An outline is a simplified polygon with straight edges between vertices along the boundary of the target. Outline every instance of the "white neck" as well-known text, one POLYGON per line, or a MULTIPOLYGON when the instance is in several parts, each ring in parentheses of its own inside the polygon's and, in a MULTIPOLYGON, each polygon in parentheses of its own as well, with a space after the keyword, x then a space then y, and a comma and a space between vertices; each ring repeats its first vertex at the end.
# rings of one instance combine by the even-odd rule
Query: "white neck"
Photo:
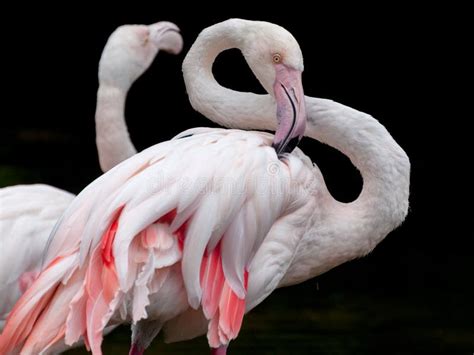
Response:
MULTIPOLYGON (((381 124, 371 116, 329 100, 305 97, 308 118, 306 135, 334 147, 349 157, 354 165, 360 170, 363 180, 363 189, 357 200, 348 204, 337 202, 323 185, 324 196, 317 202, 325 205, 320 209, 325 211, 323 220, 315 221, 313 227, 306 232, 300 245, 304 250, 297 251, 308 258, 297 268, 290 269, 282 284, 294 283, 310 278, 344 262, 366 254, 392 230, 403 221, 408 209, 410 163, 405 153, 381 124)), ((202 32, 189 52, 183 64, 183 72, 187 90, 192 106, 198 111, 216 123, 228 127, 247 129, 276 130, 276 103, 270 95, 259 95, 234 91, 223 87, 214 79, 212 72, 212 64, 221 51, 231 48, 238 48, 241 44, 240 37, 244 23, 227 21, 202 32)))
POLYGON ((216 58, 222 51, 233 48, 241 49, 242 41, 247 21, 235 19, 226 21, 208 28, 201 33, 189 51, 183 63, 183 75, 188 95, 193 108, 212 121, 220 125, 231 128, 276 130, 275 116, 276 112, 276 102, 268 95, 261 95, 236 91, 221 86, 215 79, 212 72, 212 66, 216 58))
POLYGON ((408 210, 410 163, 406 154, 391 136, 384 126, 371 116, 330 100, 305 97, 308 117, 306 135, 327 144, 347 155, 360 172, 363 179, 363 188, 358 198, 350 203, 340 203, 331 196, 326 187, 322 186, 323 194, 318 202, 322 205, 320 220, 315 220, 311 228, 305 232, 294 259, 299 261, 291 265, 280 285, 284 286, 304 281, 352 259, 366 255, 390 232, 403 222, 408 210))
POLYGON ((98 152, 100 165, 103 172, 107 171, 122 161, 136 154, 136 150, 131 141, 127 128, 124 114, 126 97, 128 88, 124 89, 110 86, 100 83, 97 95, 97 104, 95 120, 96 122, 96 141, 98 152))

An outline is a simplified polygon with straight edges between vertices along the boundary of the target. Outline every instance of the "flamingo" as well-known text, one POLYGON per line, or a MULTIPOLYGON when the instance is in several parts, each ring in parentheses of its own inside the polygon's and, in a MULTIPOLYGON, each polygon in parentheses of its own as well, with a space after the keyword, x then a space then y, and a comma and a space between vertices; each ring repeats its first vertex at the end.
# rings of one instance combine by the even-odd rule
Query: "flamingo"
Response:
POLYGON ((33 282, 40 270, 41 260, 48 237, 56 222, 74 198, 73 194, 47 185, 35 184, 33 185, 19 185, 0 189, 0 199, 1 203, 0 214, 0 242, 2 253, 0 260, 0 331, 3 327, 6 317, 19 297, 33 282))
MULTIPOLYGON (((147 70, 160 49, 177 55, 182 50, 182 39, 177 26, 169 22, 159 22, 148 26, 142 25, 126 25, 118 27, 110 36, 104 49, 99 64, 99 87, 97 97, 96 126, 98 154, 102 170, 107 171, 114 165, 132 155, 136 152, 128 134, 124 116, 124 107, 126 95, 133 82, 147 70)), ((73 199, 74 195, 66 191, 42 184, 12 186, 0 189, 0 200, 2 204, 0 211, 0 239, 3 256, 0 260, 0 330, 12 306, 33 281, 39 272, 41 265, 41 260, 48 237, 58 219, 73 199)))
POLYGON ((96 141, 101 169, 105 172, 137 152, 129 136, 124 114, 126 96, 132 84, 148 69, 160 49, 176 55, 181 52, 183 44, 182 38, 176 25, 170 22, 163 21, 150 25, 127 25, 121 26, 109 37, 99 63, 99 87, 97 95, 97 104, 95 120, 96 124, 96 141))
POLYGON ((105 326, 128 322, 136 324, 132 353, 140 353, 163 326, 167 339, 178 340, 200 334, 204 325, 212 352, 225 354, 228 343, 238 335, 244 314, 268 297, 275 288, 303 282, 349 260, 366 255, 392 230, 403 222, 408 209, 410 163, 408 157, 383 126, 371 116, 332 101, 304 96, 301 83, 302 55, 296 40, 284 28, 264 22, 231 19, 205 29, 198 37, 183 63, 183 71, 188 95, 194 108, 221 125, 251 129, 276 129, 275 135, 252 131, 199 128, 186 131, 169 141, 155 145, 123 162, 93 182, 73 201, 54 230, 45 258, 45 268, 15 306, 0 337, 0 352, 40 353, 61 340, 71 345, 82 337, 94 354, 101 354, 102 332, 105 326), (360 196, 353 203, 340 203, 329 194, 320 171, 295 145, 303 134, 332 146, 346 154, 361 172, 364 183, 360 196), (213 79, 211 67, 216 55, 228 48, 240 48, 253 72, 270 95, 240 93, 222 87, 213 79))

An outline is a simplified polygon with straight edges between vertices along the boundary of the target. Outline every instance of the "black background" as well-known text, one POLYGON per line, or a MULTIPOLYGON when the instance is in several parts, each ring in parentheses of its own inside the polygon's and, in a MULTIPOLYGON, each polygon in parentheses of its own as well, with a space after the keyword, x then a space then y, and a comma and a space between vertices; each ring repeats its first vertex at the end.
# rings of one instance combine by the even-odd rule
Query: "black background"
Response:
MULTIPOLYGON (((119 25, 127 23, 150 23, 161 20, 174 21, 181 29, 185 43, 183 54, 176 57, 161 52, 148 72, 135 83, 128 96, 126 114, 131 137, 138 150, 170 138, 185 128, 214 125, 192 109, 187 99, 181 73, 181 61, 200 30, 217 22, 233 17, 270 21, 281 25, 290 31, 299 42, 305 59, 304 88, 307 95, 332 99, 371 114, 384 124, 407 153, 412 162, 410 212, 405 223, 390 235, 366 258, 349 263, 302 285, 278 292, 274 297, 290 308, 298 320, 298 300, 313 298, 315 309, 326 306, 324 299, 334 293, 345 296, 330 306, 362 296, 369 337, 365 353, 458 353, 474 351, 474 338, 462 336, 474 330, 469 324, 474 315, 472 304, 473 232, 462 225, 469 210, 470 193, 460 177, 468 175, 456 161, 466 153, 457 144, 461 139, 453 133, 460 131, 457 116, 444 114, 451 104, 448 98, 450 87, 444 80, 448 75, 443 55, 452 52, 453 42, 444 26, 447 15, 436 14, 429 8, 418 10, 408 7, 357 9, 316 7, 310 11, 297 2, 283 5, 271 4, 274 14, 227 4, 229 9, 204 14, 183 4, 172 9, 142 4, 115 7, 106 12, 93 7, 47 8, 42 7, 7 11, 3 15, 14 23, 4 35, 4 56, 3 79, 5 90, 0 129, 0 161, 4 184, 43 182, 77 193, 100 174, 95 145, 94 116, 98 60, 108 35, 119 25), (387 313, 382 329, 370 323, 373 317, 383 317, 387 313), (376 307, 377 316, 369 307, 382 299, 395 301, 376 307), (455 195, 468 202, 467 208, 454 199, 455 195), (410 326, 417 335, 408 337, 410 326)), ((361 188, 360 176, 348 159, 333 149, 305 138, 300 146, 321 169, 331 192, 339 200, 350 201, 356 198, 361 188)), ((215 75, 222 84, 240 90, 263 92, 239 53, 233 50, 220 55, 215 66, 215 75)), ((314 331, 327 331, 321 322, 314 331)))

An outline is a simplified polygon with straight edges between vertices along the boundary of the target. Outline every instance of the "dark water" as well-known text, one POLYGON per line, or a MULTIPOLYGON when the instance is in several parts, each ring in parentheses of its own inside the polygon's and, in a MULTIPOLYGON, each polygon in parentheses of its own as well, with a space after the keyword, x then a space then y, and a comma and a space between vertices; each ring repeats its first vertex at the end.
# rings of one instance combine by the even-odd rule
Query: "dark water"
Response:
MULTIPOLYGON (((430 299, 408 292, 404 295, 393 296, 379 292, 371 293, 349 292, 335 292, 318 290, 315 280, 305 284, 276 292, 265 302, 245 317, 243 327, 238 339, 231 343, 229 354, 471 354, 474 347, 474 327, 471 319, 467 319, 461 305, 472 300, 449 300, 453 295, 432 295, 430 299), (460 307, 452 306, 451 302, 457 303, 460 307)), ((190 341, 172 344, 164 344, 162 339, 157 339, 148 353, 155 354, 209 354, 205 337, 190 341)), ((103 348, 105 354, 128 354, 129 340, 129 330, 124 327, 109 335, 105 340, 103 348)), ((82 350, 73 350, 69 354, 87 354, 82 350)))

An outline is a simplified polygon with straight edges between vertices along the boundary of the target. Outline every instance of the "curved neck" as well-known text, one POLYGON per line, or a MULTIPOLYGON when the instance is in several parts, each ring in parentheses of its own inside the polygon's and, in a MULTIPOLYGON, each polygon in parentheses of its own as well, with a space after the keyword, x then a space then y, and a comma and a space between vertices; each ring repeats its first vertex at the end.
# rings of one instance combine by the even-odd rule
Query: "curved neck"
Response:
POLYGON ((367 254, 390 232, 403 222, 408 210, 410 163, 406 154, 391 136, 384 126, 371 116, 330 100, 306 97, 308 122, 306 134, 310 137, 327 144, 347 155, 360 172, 363 180, 363 188, 358 198, 350 203, 340 203, 332 197, 324 184, 318 201, 321 208, 321 214, 315 217, 314 223, 302 238, 294 259, 295 263, 290 266, 280 286, 285 286, 301 282, 325 272, 334 267, 348 261, 367 254))
MULTIPOLYGON (((322 185, 323 195, 318 197, 318 202, 324 215, 322 219, 314 222, 303 238, 304 249, 298 252, 308 253, 308 264, 304 270, 298 269, 293 276, 289 269, 289 279, 307 279, 346 261, 367 253, 392 230, 403 221, 408 209, 410 163, 405 153, 381 124, 371 116, 329 100, 306 97, 307 129, 305 135, 334 147, 349 157, 354 165, 360 170, 363 180, 363 189, 357 200, 347 204, 336 201, 328 192, 326 187, 322 185), (315 244, 314 237, 322 234, 326 234, 315 244)), ((243 28, 240 23, 227 21, 202 32, 189 52, 183 63, 183 72, 187 90, 192 106, 198 111, 213 121, 225 127, 248 129, 261 129, 276 130, 276 103, 270 95, 259 95, 234 91, 223 87, 217 83, 212 73, 212 65, 216 57, 221 51, 231 48, 240 48, 243 28)))
POLYGON ((97 103, 95 119, 96 125, 96 141, 101 169, 104 173, 109 170, 117 164, 135 154, 136 150, 131 141, 126 124, 124 114, 126 97, 128 89, 124 89, 111 86, 100 83, 97 95, 97 103))
POLYGON ((362 248, 357 255, 369 253, 377 243, 404 220, 408 210, 409 181, 410 173, 410 162, 405 152, 396 142, 384 126, 371 116, 341 104, 328 100, 306 97, 306 102, 308 110, 307 135, 331 146, 348 156, 353 164, 359 169, 363 179, 363 187, 359 197, 352 203, 341 203, 332 199, 334 218, 339 219, 337 231, 341 233, 346 233, 349 238, 364 238, 367 243, 358 245, 362 248), (341 220, 341 215, 346 218, 341 220))
POLYGON ((241 39, 245 37, 245 21, 237 20, 233 21, 226 21, 206 29, 200 34, 189 51, 183 63, 183 75, 189 99, 193 108, 212 121, 222 126, 231 128, 275 130, 276 126, 275 116, 276 112, 276 104, 270 95, 261 95, 236 91, 221 86, 215 79, 212 72, 212 67, 216 58, 222 51, 233 48, 241 49, 243 44, 241 39))

